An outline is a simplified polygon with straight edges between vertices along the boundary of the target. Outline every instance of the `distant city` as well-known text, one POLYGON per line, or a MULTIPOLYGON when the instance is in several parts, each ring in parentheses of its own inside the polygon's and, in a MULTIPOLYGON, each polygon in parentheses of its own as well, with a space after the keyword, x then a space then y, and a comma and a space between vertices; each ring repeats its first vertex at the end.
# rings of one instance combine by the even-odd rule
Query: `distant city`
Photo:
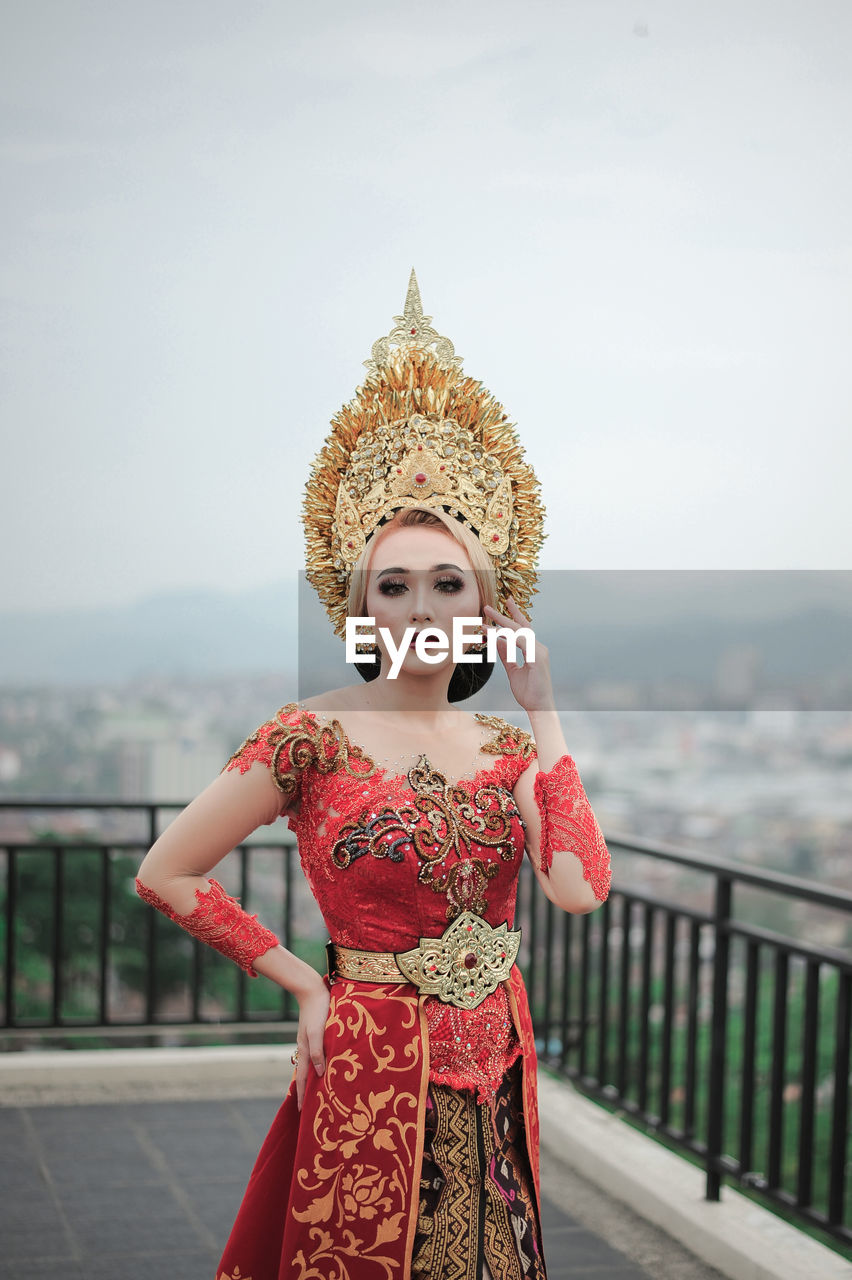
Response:
MULTIPOLYGON (((801 599, 798 611, 738 621, 694 609, 682 617, 659 617, 646 598, 644 612, 611 590, 593 625, 589 603, 577 600, 577 582, 594 585, 601 603, 603 577, 571 579, 572 621, 565 624, 547 602, 565 603, 565 590, 536 601, 536 627, 547 636, 566 741, 607 839, 635 838, 787 874, 852 892, 852 617, 844 606, 832 611, 819 598, 801 599)), ((182 806, 211 782, 243 739, 285 702, 353 682, 353 673, 313 596, 282 587, 279 591, 248 592, 238 598, 214 592, 171 593, 97 614, 22 616, 0 631, 0 797, 8 802, 67 798, 70 807, 50 815, 50 828, 73 837, 86 831, 81 801, 100 799, 182 806)), ((710 878, 647 855, 613 851, 614 879, 706 907, 710 878)), ((780 898, 773 923, 830 947, 851 944, 850 916, 780 898)), ((524 728, 529 725, 501 669, 465 709, 498 713, 524 728)), ((33 812, 7 804, 0 808, 0 846, 32 837, 33 812)), ((290 838, 284 822, 263 831, 264 838, 290 838)))

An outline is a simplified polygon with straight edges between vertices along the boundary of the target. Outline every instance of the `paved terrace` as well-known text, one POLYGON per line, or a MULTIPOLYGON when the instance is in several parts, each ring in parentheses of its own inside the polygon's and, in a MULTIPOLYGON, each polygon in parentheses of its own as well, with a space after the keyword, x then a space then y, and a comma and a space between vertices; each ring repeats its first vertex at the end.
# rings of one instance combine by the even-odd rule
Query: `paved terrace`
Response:
MULTIPOLYGON (((289 1083, 291 1045, 272 1048, 119 1050, 6 1053, 0 1061, 0 1277, 37 1280, 211 1280, 258 1151, 289 1083)), ((702 1223, 683 1225, 674 1204, 665 1204, 666 1160, 682 1188, 685 1170, 702 1182, 701 1172, 583 1099, 570 1087, 541 1072, 543 1225, 549 1280, 586 1277, 590 1280, 720 1280, 724 1274, 749 1280, 852 1277, 852 1266, 762 1211, 760 1260, 741 1250, 722 1250, 724 1271, 710 1266, 702 1223), (656 1216, 702 1246, 704 1261, 651 1219, 656 1216), (599 1161, 609 1159, 623 1175, 611 1179, 620 1198, 611 1195, 599 1161), (773 1243, 779 1246, 784 1271, 772 1269, 773 1243), (651 1196, 649 1215, 630 1207, 630 1199, 641 1208, 642 1196, 651 1196), (619 1135, 640 1147, 618 1149, 619 1135), (577 1170, 587 1159, 593 1178, 577 1170), (655 1209, 653 1198, 662 1190, 663 1204, 655 1209)), ((721 1233, 720 1205, 705 1205, 693 1191, 696 1212, 709 1214, 713 1235, 721 1233)), ((727 1220, 723 1234, 736 1236, 736 1222, 727 1220)))

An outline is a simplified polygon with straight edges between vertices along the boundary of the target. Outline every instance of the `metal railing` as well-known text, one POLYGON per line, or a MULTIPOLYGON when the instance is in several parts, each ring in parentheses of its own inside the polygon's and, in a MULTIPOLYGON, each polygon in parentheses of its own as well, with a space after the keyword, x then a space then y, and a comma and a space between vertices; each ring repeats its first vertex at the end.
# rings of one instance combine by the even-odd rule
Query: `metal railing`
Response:
MULTIPOLYGON (((3 958, 1 1032, 18 1032, 23 1040, 38 1031, 153 1033, 159 1029, 211 1028, 221 1030, 296 1022, 299 1010, 290 992, 268 983, 258 984, 235 965, 173 925, 139 898, 133 883, 141 861, 159 834, 162 816, 186 806, 176 803, 0 799, 0 816, 16 809, 36 830, 35 837, 8 840, 0 836, 0 853, 6 852, 6 874, 0 885, 6 901, 0 918, 3 958), (91 834, 68 835, 51 830, 51 815, 74 813, 81 819, 91 818, 91 834), (123 815, 136 833, 112 836, 99 829, 105 816, 123 815), (186 998, 178 1017, 162 1012, 163 1001, 178 985, 186 998), (89 861, 82 904, 78 886, 69 885, 69 875, 84 856, 89 861), (84 928, 70 929, 68 918, 76 904, 78 916, 86 905, 84 928), (32 859, 48 857, 49 865, 32 872, 32 859), (127 964, 128 950, 142 961, 134 967, 127 964), (92 1011, 80 1012, 81 1003, 92 1011)), ((241 844, 214 874, 248 911, 256 911, 289 950, 293 946, 293 836, 241 844), (263 850, 277 853, 274 892, 265 892, 262 910, 252 900, 252 862, 263 850), (269 902, 277 900, 278 918, 269 902)))
MULTIPOLYGON (((734 891, 739 887, 851 916, 852 895, 788 876, 612 834, 606 840, 623 882, 624 854, 642 855, 707 878, 711 906, 672 902, 617 882, 603 906, 586 916, 563 913, 542 894, 527 859, 519 877, 514 925, 523 931, 519 962, 526 982, 540 1062, 704 1167, 707 1199, 717 1200, 725 1177, 797 1222, 817 1228, 842 1245, 851 1245, 848 1174, 850 1037, 852 1029, 852 954, 810 943, 735 916, 734 891)), ((234 965, 176 928, 136 896, 131 877, 159 832, 160 816, 183 805, 98 801, 0 801, 0 819, 13 810, 28 815, 28 838, 0 839, 7 874, 0 881, 3 896, 3 1031, 13 1037, 53 1031, 190 1029, 273 1031, 298 1018, 292 995, 254 982, 234 965), (93 833, 59 834, 50 826, 56 810, 90 821, 93 833), (140 824, 130 835, 104 833, 107 812, 140 824), (163 995, 171 989, 185 996, 179 1019, 162 1013, 163 995), (80 992, 88 993, 88 1014, 80 1014, 80 992), (49 859, 35 875, 30 858, 49 859), (81 893, 79 858, 88 857, 81 893)), ((293 950, 294 895, 303 883, 293 875, 294 838, 243 844, 216 875, 293 950), (273 849, 277 855, 271 891, 268 873, 262 906, 253 900, 256 854, 273 849)))
POLYGON ((758 1195, 792 1221, 810 1224, 844 1245, 850 1245, 848 1145, 852 953, 809 943, 734 915, 734 891, 740 887, 840 913, 844 927, 851 918, 852 894, 784 875, 622 836, 606 835, 607 845, 624 881, 624 853, 644 855, 707 876, 712 906, 707 910, 661 899, 636 888, 615 887, 599 910, 580 916, 563 913, 534 888, 532 877, 521 877, 516 914, 527 934, 525 973, 540 1061, 676 1149, 690 1153, 706 1170, 706 1199, 718 1200, 723 1177, 758 1195))

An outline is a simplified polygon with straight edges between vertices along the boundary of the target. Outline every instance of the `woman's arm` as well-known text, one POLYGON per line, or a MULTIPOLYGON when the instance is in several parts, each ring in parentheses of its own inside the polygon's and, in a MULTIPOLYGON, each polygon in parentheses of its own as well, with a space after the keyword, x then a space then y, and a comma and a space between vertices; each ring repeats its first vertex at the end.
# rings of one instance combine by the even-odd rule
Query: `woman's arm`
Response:
POLYGON ((526 825, 526 845, 537 877, 546 897, 568 913, 587 913, 597 908, 608 896, 610 881, 609 853, 564 738, 554 698, 548 648, 536 639, 534 662, 528 659, 530 620, 509 595, 506 615, 488 605, 482 606, 489 623, 500 632, 519 631, 518 646, 525 662, 509 659, 507 638, 497 633, 497 651, 505 669, 513 695, 529 715, 538 763, 537 771, 527 767, 515 780, 512 793, 526 825))
POLYGON ((581 914, 596 910, 608 896, 610 880, 610 859, 603 835, 592 810, 573 760, 569 755, 557 710, 529 711, 537 755, 538 770, 528 767, 515 782, 513 795, 526 825, 526 846, 538 881, 547 898, 566 912, 581 914))
POLYGON ((273 823, 287 808, 268 768, 258 761, 245 771, 224 771, 179 814, 150 848, 138 870, 137 889, 140 895, 187 930, 238 962, 252 975, 263 974, 299 997, 323 981, 318 972, 281 945, 275 935, 242 909, 236 899, 228 897, 217 883, 206 875, 259 825, 273 823))

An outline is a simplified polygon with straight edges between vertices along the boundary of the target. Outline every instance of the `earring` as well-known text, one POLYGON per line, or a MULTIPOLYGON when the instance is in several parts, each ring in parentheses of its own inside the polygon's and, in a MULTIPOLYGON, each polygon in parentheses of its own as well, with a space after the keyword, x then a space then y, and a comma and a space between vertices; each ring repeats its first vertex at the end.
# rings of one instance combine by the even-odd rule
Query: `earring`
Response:
POLYGON ((356 642, 356 653, 372 655, 374 660, 378 660, 380 651, 378 645, 365 642, 356 642))

